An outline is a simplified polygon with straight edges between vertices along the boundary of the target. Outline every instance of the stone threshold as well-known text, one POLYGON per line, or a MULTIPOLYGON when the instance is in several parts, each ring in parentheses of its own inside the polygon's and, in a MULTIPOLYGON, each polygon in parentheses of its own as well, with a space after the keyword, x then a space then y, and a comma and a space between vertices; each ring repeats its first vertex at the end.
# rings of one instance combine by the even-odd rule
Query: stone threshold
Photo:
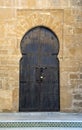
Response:
POLYGON ((63 128, 82 128, 82 113, 68 113, 52 112, 29 112, 25 113, 27 112, 21 113, 21 112, 19 113, 0 113, 0 128, 23 128, 32 127, 30 128, 35 127, 48 127, 63 128))

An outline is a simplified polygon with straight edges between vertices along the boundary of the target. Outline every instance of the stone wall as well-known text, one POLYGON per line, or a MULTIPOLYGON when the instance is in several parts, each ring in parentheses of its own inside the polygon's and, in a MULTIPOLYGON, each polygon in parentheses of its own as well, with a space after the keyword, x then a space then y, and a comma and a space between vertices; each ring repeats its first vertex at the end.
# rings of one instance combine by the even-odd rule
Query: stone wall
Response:
POLYGON ((69 112, 82 112, 82 0, 0 0, 0 112, 15 112, 19 111, 19 63, 21 56, 20 47, 20 43, 23 36, 28 30, 35 26, 39 25, 43 25, 48 27, 54 31, 58 37, 59 38, 60 46, 60 51, 58 57, 59 57, 60 65, 60 111, 69 112))

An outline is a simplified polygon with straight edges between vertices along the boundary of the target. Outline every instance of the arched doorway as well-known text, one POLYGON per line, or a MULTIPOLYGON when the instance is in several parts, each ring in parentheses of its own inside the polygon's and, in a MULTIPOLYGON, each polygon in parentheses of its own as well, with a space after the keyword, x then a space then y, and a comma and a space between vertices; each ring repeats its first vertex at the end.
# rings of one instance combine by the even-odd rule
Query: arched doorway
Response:
POLYGON ((33 28, 26 33, 23 38, 21 42, 21 49, 22 57, 20 61, 20 81, 19 100, 19 111, 59 111, 60 107, 60 101, 59 96, 60 98, 59 89, 59 62, 57 57, 59 50, 59 44, 57 36, 49 29, 43 26, 40 26, 33 28))

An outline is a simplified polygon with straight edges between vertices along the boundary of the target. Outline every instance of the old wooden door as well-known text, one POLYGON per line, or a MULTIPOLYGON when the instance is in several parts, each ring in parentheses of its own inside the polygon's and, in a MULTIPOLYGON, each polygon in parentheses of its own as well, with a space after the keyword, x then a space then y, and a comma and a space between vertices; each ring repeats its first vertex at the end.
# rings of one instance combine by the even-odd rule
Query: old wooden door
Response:
POLYGON ((59 98, 59 63, 57 58, 58 50, 59 52, 58 40, 55 34, 50 30, 49 29, 42 26, 40 26, 32 29, 28 32, 26 33, 21 42, 21 47, 22 57, 20 63, 20 82, 19 105, 19 111, 59 111, 59 103, 60 105, 59 98))

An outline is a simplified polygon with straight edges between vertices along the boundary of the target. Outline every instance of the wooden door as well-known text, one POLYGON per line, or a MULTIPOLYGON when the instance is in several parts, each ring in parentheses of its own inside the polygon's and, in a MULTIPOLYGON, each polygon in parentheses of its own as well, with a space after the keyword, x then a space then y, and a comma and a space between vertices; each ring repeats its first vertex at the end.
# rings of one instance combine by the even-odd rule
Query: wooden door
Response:
POLYGON ((32 29, 28 32, 27 32, 23 38, 21 43, 21 47, 22 57, 20 63, 20 82, 19 105, 19 110, 22 111, 59 111, 59 103, 60 105, 59 98, 59 63, 57 58, 58 50, 59 52, 58 40, 54 33, 50 30, 44 27, 40 26, 32 29))

